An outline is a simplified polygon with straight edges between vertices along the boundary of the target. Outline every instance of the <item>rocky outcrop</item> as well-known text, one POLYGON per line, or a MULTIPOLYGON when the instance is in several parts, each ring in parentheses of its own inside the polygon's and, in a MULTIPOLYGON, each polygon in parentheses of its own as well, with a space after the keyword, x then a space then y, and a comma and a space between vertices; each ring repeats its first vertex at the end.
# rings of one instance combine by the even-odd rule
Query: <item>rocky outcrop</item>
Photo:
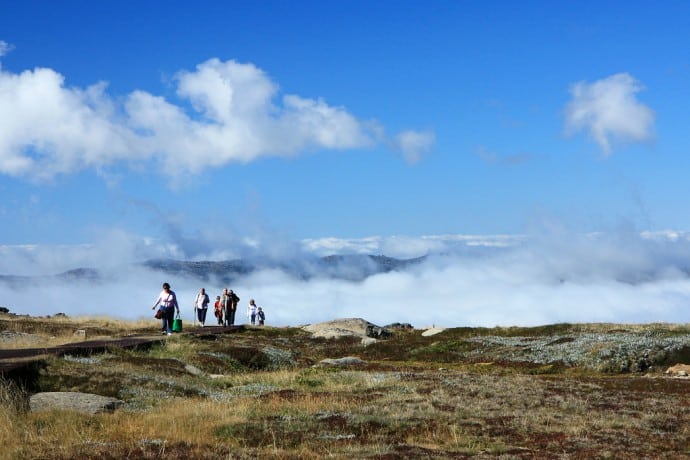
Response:
POLYGON ((304 326, 303 329, 311 333, 313 337, 330 338, 335 338, 351 336, 362 337, 364 345, 371 344, 371 340, 363 340, 366 339, 385 339, 390 337, 392 333, 388 327, 381 327, 360 318, 346 318, 304 326))
POLYGON ((94 414, 104 412, 112 412, 123 404, 123 401, 113 398, 89 393, 69 392, 44 392, 35 394, 30 397, 30 407, 32 412, 44 411, 48 411, 56 409, 73 411, 88 414, 94 414))

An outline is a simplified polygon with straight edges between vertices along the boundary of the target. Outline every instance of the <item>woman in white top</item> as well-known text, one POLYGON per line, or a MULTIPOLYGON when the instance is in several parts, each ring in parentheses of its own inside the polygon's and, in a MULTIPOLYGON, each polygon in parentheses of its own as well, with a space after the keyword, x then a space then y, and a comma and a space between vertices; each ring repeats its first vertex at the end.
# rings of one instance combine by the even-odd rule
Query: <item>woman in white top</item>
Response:
POLYGON ((200 325, 204 328, 209 301, 209 296, 205 292, 205 288, 201 288, 195 299, 194 306, 200 325))
POLYGON ((160 307, 163 311, 162 322, 162 333, 164 334, 171 335, 172 331, 172 326, 175 314, 176 311, 179 315, 179 307, 175 293, 170 288, 170 286, 167 282, 162 285, 163 289, 152 308, 153 309, 160 305, 160 307))

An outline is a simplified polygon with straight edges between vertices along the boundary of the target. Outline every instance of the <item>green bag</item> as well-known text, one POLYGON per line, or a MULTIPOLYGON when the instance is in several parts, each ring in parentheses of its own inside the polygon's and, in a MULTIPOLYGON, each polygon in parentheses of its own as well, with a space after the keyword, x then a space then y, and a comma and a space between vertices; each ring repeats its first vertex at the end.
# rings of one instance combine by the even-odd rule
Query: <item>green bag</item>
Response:
POLYGON ((181 332, 182 330, 182 320, 178 314, 174 320, 173 321, 172 328, 172 332, 181 332))

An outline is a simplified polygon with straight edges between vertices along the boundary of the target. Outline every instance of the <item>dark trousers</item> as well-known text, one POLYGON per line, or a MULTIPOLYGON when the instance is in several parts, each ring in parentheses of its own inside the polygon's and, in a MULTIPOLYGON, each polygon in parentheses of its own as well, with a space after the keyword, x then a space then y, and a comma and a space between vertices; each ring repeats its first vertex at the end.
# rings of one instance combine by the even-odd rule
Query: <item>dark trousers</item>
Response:
POLYGON ((197 315, 198 321, 202 324, 206 323, 205 322, 207 311, 207 309, 197 309, 197 315))
POLYGON ((175 308, 171 306, 164 309, 163 313, 162 322, 162 331, 167 332, 172 332, 172 327, 174 319, 175 312, 175 308))
POLYGON ((226 311, 226 315, 225 319, 226 323, 225 324, 226 326, 230 326, 234 325, 236 309, 230 308, 229 307, 226 311))

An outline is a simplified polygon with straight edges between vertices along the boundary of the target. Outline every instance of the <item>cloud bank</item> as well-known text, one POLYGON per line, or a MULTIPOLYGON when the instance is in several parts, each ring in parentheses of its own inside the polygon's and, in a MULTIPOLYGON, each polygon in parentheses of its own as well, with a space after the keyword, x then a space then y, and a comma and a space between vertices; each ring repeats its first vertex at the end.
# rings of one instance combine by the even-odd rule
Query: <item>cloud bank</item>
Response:
POLYGON ((619 73, 592 83, 580 82, 573 85, 570 90, 572 98, 565 108, 565 117, 566 131, 569 135, 583 130, 596 142, 605 154, 610 154, 614 146, 621 143, 648 142, 653 138, 654 114, 650 108, 637 100, 636 94, 644 88, 634 77, 627 73, 619 73))
MULTIPOLYGON (((375 237, 359 240, 320 239, 304 241, 278 266, 264 268, 239 277, 229 287, 214 279, 205 282, 188 275, 163 274, 136 263, 147 258, 184 254, 174 241, 152 241, 120 233, 96 244, 76 247, 0 246, 0 274, 48 275, 79 267, 97 268, 103 276, 96 280, 59 277, 31 278, 0 282, 0 303, 17 313, 113 316, 132 319, 150 316, 150 309, 163 281, 170 282, 180 298, 184 318, 192 322, 192 298, 203 285, 211 295, 218 295, 224 286, 233 288, 240 296, 243 309, 251 297, 266 309, 269 325, 296 325, 347 317, 361 317, 380 325, 406 321, 418 327, 433 325, 452 326, 538 325, 560 322, 608 322, 625 323, 656 322, 688 323, 687 305, 690 298, 690 234, 683 233, 510 236, 484 236, 450 235, 419 237, 375 237), (283 267, 293 264, 304 266, 313 257, 323 254, 384 253, 402 257, 428 255, 423 261, 402 270, 376 274, 361 281, 350 281, 317 274, 307 278, 295 276, 283 267)), ((257 248, 254 241, 255 256, 272 248, 257 248)))
MULTIPOLYGON (((233 162, 246 163, 265 156, 292 156, 308 151, 331 149, 339 150, 369 148, 386 144, 400 150, 407 159, 417 159, 432 146, 434 134, 406 131, 388 140, 382 126, 372 121, 360 120, 344 108, 327 104, 324 100, 307 98, 292 94, 280 94, 278 86, 265 72, 252 64, 214 58, 201 63, 192 71, 179 71, 175 77, 177 103, 140 89, 121 97, 108 95, 106 82, 99 82, 85 88, 67 86, 65 77, 52 69, 42 68, 15 73, 0 69, 0 173, 41 179, 91 168, 98 169, 122 164, 134 167, 153 160, 168 174, 196 173, 233 162)), ((0 41, 0 57, 11 48, 7 43, 0 41)))

